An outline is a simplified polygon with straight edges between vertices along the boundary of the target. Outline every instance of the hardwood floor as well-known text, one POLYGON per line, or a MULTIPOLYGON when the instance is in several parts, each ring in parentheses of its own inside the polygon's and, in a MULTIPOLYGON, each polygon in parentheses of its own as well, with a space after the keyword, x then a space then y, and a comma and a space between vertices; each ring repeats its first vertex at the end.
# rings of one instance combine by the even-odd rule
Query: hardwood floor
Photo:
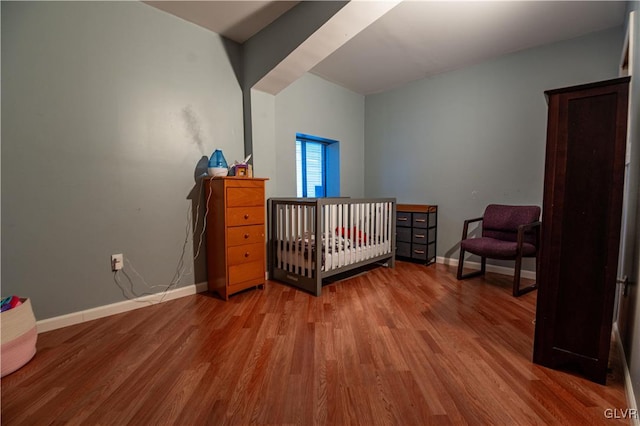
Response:
POLYGON ((606 388, 571 373, 550 370, 531 363, 536 292, 515 299, 511 295, 511 277, 487 273, 486 277, 457 282, 453 268, 397 262, 395 269, 378 268, 349 279, 326 285, 318 298, 270 280, 264 290, 251 290, 232 296, 227 303, 204 293, 38 335, 38 353, 28 365, 1 380, 2 424, 176 424, 187 425, 216 424, 399 424, 403 425, 444 424, 628 424, 628 420, 605 418, 605 409, 620 410, 627 406, 619 363, 614 361, 606 388))

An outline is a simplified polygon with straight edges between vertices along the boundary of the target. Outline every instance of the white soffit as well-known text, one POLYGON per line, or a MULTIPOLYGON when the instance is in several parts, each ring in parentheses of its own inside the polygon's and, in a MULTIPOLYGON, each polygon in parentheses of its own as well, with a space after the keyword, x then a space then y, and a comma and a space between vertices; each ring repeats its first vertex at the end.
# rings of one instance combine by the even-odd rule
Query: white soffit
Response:
POLYGON ((264 77, 254 85, 255 89, 275 95, 315 66, 332 53, 374 22, 398 5, 400 0, 394 1, 352 0, 340 10, 282 61, 264 77))

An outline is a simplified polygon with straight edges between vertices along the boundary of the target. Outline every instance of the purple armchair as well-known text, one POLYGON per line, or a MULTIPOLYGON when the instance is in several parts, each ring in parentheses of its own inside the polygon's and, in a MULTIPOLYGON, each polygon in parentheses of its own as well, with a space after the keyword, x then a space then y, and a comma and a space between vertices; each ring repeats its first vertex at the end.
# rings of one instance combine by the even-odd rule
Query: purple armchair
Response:
POLYGON ((537 270, 540 235, 540 206, 514 206, 493 204, 487 206, 483 216, 475 219, 465 220, 460 248, 460 254, 457 275, 458 280, 484 274, 486 267, 486 258, 509 260, 515 260, 513 288, 513 297, 519 296, 537 288, 537 283, 520 290, 521 261, 523 257, 535 257, 537 270), (463 274, 463 266, 465 251, 481 257, 481 270, 463 274), (482 236, 475 238, 467 238, 469 223, 482 221, 482 236))

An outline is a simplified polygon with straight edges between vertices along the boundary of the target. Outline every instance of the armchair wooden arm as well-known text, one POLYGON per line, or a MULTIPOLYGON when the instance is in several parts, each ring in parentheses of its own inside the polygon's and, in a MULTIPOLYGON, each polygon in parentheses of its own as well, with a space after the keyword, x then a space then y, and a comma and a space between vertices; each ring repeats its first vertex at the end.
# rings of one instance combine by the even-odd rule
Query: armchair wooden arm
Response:
MULTIPOLYGON (((460 257, 458 265, 457 274, 457 279, 459 280, 464 278, 468 278, 480 275, 485 273, 486 263, 486 259, 484 258, 481 259, 481 267, 480 271, 472 272, 467 274, 463 274, 463 261, 464 251, 461 246, 460 251, 460 257)), ((467 239, 468 234, 468 230, 469 224, 477 222, 483 221, 483 217, 476 217, 478 218, 469 219, 464 221, 463 231, 462 235, 461 242, 467 239)))
POLYGON ((464 221, 463 231, 462 236, 462 240, 465 240, 467 237, 468 232, 468 228, 469 224, 483 220, 483 217, 479 217, 477 218, 469 219, 464 221))
POLYGON ((540 235, 541 221, 537 221, 528 224, 518 225, 517 242, 518 250, 521 250, 524 240, 524 236, 525 232, 529 231, 536 228, 535 239, 536 253, 539 246, 540 235))

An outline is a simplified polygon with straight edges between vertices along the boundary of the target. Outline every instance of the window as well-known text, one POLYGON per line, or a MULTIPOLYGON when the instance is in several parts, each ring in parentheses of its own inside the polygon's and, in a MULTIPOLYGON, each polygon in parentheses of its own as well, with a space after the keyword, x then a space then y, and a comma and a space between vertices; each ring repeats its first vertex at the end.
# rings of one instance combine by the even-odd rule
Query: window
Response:
POLYGON ((300 134, 296 134, 296 185, 298 197, 315 197, 338 196, 340 191, 336 191, 336 187, 339 187, 339 165, 337 168, 337 156, 338 142, 331 140, 309 135, 300 134))

